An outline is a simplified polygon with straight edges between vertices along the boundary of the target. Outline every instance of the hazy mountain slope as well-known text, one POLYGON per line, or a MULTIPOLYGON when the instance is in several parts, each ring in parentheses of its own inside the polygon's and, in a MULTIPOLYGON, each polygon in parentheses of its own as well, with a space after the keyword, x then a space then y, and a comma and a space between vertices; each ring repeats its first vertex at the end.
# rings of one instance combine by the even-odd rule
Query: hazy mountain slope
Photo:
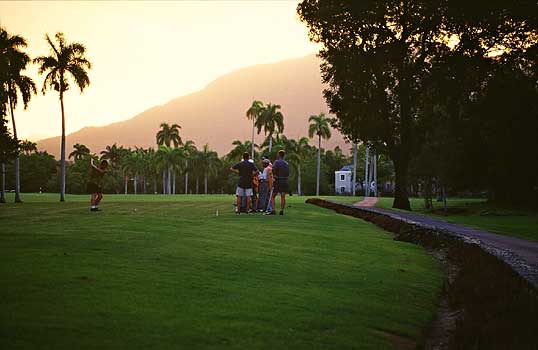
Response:
MULTIPOLYGON (((177 123, 182 126, 181 134, 183 139, 192 139, 199 147, 207 143, 221 155, 229 151, 233 140, 238 139, 245 140, 251 138, 251 123, 246 120, 245 113, 253 99, 280 104, 284 115, 285 128, 284 133, 289 137, 307 136, 308 116, 322 112, 327 113, 327 107, 323 98, 318 59, 313 55, 302 58, 289 60, 271 64, 259 65, 241 69, 220 77, 200 91, 174 99, 164 105, 151 108, 130 119, 105 126, 84 128, 67 136, 68 153, 74 143, 82 143, 89 147, 93 152, 97 153, 114 142, 129 147, 137 146, 142 147, 155 146, 155 135, 161 122, 177 123)), ((60 147, 60 137, 56 137, 38 141, 38 148, 58 156, 60 147)), ((331 148, 337 145, 343 146, 343 137, 334 130, 332 139, 325 144, 331 148)), ((256 137, 261 142, 263 134, 256 137)))

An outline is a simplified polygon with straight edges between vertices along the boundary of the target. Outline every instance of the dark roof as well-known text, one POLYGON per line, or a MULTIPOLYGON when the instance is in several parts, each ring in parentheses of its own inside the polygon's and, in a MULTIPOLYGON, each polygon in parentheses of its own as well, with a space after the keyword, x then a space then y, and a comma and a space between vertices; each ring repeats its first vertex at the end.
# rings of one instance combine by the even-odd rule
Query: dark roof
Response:
POLYGON ((353 171, 353 166, 351 165, 345 165, 347 166, 343 166, 340 170, 341 171, 353 171))

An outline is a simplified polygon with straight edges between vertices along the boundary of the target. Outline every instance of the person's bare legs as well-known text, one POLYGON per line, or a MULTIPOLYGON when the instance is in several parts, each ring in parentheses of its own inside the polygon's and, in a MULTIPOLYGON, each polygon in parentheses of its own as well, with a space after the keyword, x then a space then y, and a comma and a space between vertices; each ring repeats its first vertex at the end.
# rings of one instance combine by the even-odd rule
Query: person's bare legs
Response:
POLYGON ((93 193, 91 195, 91 201, 90 201, 92 208, 95 204, 95 201, 96 195, 97 194, 93 193))
POLYGON ((97 193, 95 201, 95 205, 98 206, 101 201, 103 197, 103 194, 101 193, 97 193))
POLYGON ((246 210, 247 214, 250 210, 252 199, 252 197, 251 196, 247 196, 246 210))
POLYGON ((239 213, 241 208, 241 203, 242 199, 241 201, 242 197, 241 196, 237 196, 237 201, 236 212, 239 213))
POLYGON ((280 205, 281 211, 283 211, 285 207, 286 200, 285 198, 286 194, 285 193, 281 193, 281 201, 280 205))
POLYGON ((271 212, 275 212, 275 200, 277 193, 274 193, 274 191, 271 197, 271 212))

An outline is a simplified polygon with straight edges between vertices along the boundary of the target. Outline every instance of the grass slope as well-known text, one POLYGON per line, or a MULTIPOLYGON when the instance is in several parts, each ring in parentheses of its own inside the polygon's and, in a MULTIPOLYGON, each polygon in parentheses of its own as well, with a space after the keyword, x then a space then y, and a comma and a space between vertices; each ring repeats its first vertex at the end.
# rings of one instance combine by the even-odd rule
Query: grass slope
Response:
MULTIPOLYGON (((538 240, 538 214, 523 210, 508 208, 502 208, 488 203, 482 199, 465 199, 457 198, 447 200, 447 208, 458 208, 463 210, 460 214, 454 214, 450 213, 446 216, 442 214, 443 203, 434 202, 434 212, 424 208, 424 200, 420 198, 410 198, 412 210, 417 213, 434 217, 453 223, 463 224, 499 234, 521 238, 534 241, 538 240), (483 215, 488 212, 491 215, 483 215)), ((392 209, 393 198, 379 198, 378 207, 387 208, 392 209)))
POLYGON ((304 198, 292 197, 285 217, 235 216, 232 211, 233 196, 105 196, 100 213, 88 213, 88 196, 68 196, 65 203, 58 203, 58 195, 25 195, 23 204, 8 203, 0 206, 0 342, 0 348, 105 349, 191 348, 202 349, 301 349, 332 348, 388 349, 420 339, 420 329, 431 319, 443 276, 437 261, 416 245, 393 241, 390 235, 368 223, 303 203, 304 198))

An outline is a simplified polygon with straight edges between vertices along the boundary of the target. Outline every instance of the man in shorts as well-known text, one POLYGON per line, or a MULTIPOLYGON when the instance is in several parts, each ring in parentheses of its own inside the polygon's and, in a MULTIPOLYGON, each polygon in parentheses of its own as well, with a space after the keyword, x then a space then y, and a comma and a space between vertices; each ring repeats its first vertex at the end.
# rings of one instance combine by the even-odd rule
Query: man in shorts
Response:
POLYGON ((272 210, 265 214, 270 215, 275 215, 275 198, 278 193, 280 193, 280 210, 279 215, 284 215, 284 210, 286 201, 285 198, 286 194, 289 190, 288 179, 290 174, 289 165, 284 159, 285 155, 285 151, 281 149, 278 153, 278 158, 273 164, 272 169, 273 179, 274 177, 271 202, 271 206, 272 210))
POLYGON ((103 177, 108 166, 108 162, 106 160, 102 160, 99 166, 95 166, 92 161, 90 171, 90 177, 87 186, 87 191, 91 196, 91 206, 90 211, 99 211, 98 206, 103 197, 103 192, 100 185, 103 177))
POLYGON ((252 180, 253 176, 257 174, 258 170, 254 164, 249 161, 250 156, 248 152, 244 152, 243 155, 243 161, 236 164, 230 168, 230 171, 239 174, 239 179, 236 191, 237 200, 236 213, 238 215, 240 214, 242 198, 246 196, 246 209, 247 213, 252 212, 251 207, 252 197, 253 193, 252 186, 253 188, 252 180))

